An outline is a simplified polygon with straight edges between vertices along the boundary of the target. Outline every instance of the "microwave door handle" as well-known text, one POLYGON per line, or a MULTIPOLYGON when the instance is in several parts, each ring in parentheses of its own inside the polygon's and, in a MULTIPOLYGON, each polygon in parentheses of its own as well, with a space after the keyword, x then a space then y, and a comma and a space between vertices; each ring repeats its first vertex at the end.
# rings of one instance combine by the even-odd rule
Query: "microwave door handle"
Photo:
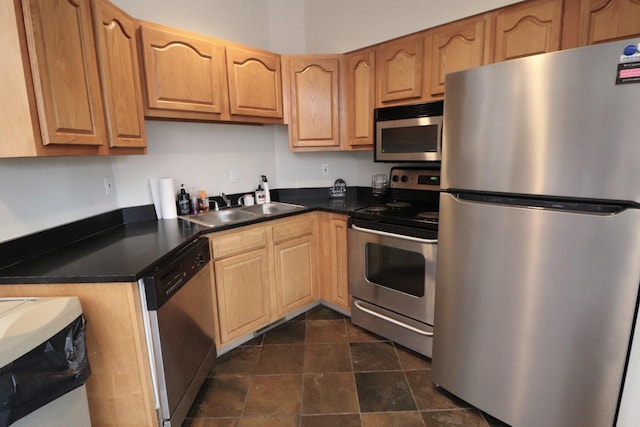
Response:
POLYGON ((438 240, 436 239, 424 239, 410 236, 406 236, 393 233, 376 230, 362 228, 355 225, 351 225, 353 229, 361 232, 373 234, 377 235, 405 240, 427 244, 437 244, 438 240))

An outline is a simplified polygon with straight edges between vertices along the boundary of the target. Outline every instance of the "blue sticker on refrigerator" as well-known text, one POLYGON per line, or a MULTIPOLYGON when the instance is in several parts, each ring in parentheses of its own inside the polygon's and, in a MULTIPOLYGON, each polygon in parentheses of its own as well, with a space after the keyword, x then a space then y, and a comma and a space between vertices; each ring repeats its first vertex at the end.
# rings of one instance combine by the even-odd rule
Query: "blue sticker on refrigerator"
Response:
POLYGON ((621 84, 640 83, 640 43, 636 45, 632 44, 628 45, 624 48, 623 55, 621 55, 617 70, 616 81, 616 85, 621 84))

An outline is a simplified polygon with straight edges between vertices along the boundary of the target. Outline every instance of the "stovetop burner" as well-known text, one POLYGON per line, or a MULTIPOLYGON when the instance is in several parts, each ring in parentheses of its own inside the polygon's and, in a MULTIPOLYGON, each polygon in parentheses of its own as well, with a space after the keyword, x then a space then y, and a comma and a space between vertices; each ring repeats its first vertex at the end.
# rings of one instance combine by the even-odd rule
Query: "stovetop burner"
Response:
POLYGON ((387 211, 387 207, 383 206, 369 206, 367 207, 366 207, 359 209, 359 211, 369 213, 379 213, 387 211))
POLYGON ((405 202, 392 202, 384 205, 378 205, 368 206, 358 209, 357 212, 366 214, 368 219, 376 222, 403 225, 409 227, 421 228, 437 230, 438 222, 438 205, 424 203, 420 204, 405 202), (396 208, 388 206, 403 206, 396 208))
POLYGON ((389 190, 383 199, 376 200, 372 205, 357 209, 358 213, 367 214, 361 218, 380 223, 394 224, 418 229, 437 230, 438 224, 439 191, 439 170, 433 169, 393 167, 391 171, 389 190))
POLYGON ((402 201, 394 201, 386 203, 384 205, 392 209, 399 209, 411 207, 412 205, 411 203, 402 201))
POLYGON ((429 211, 425 212, 419 212, 417 215, 418 218, 428 220, 433 220, 437 221, 438 219, 438 212, 434 212, 429 211))

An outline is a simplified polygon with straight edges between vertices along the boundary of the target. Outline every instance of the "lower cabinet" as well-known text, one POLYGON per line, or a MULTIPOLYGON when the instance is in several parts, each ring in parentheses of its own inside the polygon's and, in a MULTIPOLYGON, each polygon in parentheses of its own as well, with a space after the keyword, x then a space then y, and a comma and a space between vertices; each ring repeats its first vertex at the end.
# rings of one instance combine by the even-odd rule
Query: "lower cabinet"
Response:
POLYGON ((270 313, 268 251, 265 247, 215 261, 214 265, 219 322, 220 343, 229 342, 263 326, 269 322, 271 317, 270 313))
POLYGON ((316 239, 314 235, 314 218, 311 214, 299 219, 293 219, 273 227, 276 307, 279 318, 294 310, 312 302, 315 298, 315 283, 316 239))
POLYGON ((301 307, 314 301, 316 297, 316 271, 315 264, 317 257, 316 218, 314 212, 271 221, 267 223, 245 226, 240 228, 214 233, 209 236, 214 264, 215 289, 217 309, 217 345, 223 346, 265 326, 301 307))
POLYGON ((348 216, 339 214, 319 212, 319 218, 321 242, 321 248, 318 263, 320 272, 319 295, 321 299, 350 311, 350 298, 348 282, 348 265, 347 226, 348 216))
POLYGON ((80 300, 87 324, 85 336, 87 353, 91 369, 91 374, 86 383, 87 393, 92 426, 120 426, 124 427, 157 426, 158 422, 155 407, 153 386, 144 330, 141 305, 137 282, 115 282, 114 283, 10 284, 0 286, 0 297, 52 297, 77 296, 80 300))

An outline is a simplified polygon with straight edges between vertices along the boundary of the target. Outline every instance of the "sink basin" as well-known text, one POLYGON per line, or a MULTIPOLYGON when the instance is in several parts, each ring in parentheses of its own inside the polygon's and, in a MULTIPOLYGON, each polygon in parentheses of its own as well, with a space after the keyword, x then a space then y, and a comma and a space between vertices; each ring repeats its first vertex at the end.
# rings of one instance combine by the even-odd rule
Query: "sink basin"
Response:
POLYGON ((212 211, 205 213, 195 215, 181 216, 181 218, 198 224, 210 227, 239 223, 270 216, 303 209, 305 207, 297 205, 277 202, 275 202, 265 204, 241 207, 230 208, 218 211, 212 211))
POLYGON ((191 215, 182 218, 199 224, 211 227, 251 220, 256 218, 256 215, 250 212, 242 211, 238 209, 227 209, 229 210, 213 211, 196 215, 191 215))
POLYGON ((273 202, 275 203, 270 203, 248 206, 240 208, 242 210, 248 212, 254 213, 260 215, 271 215, 284 213, 296 210, 302 209, 302 206, 294 205, 292 204, 280 203, 273 202))

